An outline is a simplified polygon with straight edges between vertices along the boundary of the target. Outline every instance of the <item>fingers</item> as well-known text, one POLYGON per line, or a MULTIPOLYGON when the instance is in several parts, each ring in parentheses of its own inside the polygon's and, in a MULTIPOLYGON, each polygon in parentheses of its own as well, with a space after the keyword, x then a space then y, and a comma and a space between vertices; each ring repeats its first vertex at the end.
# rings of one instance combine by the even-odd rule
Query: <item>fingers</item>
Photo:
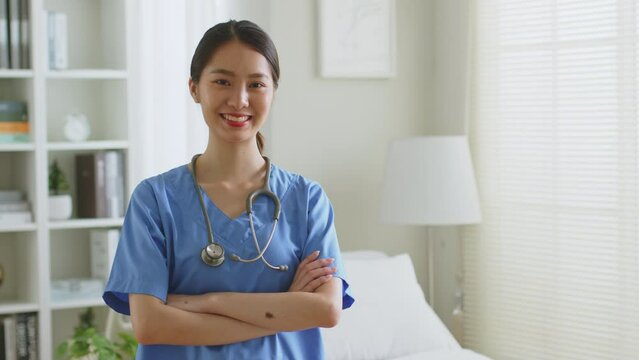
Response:
POLYGON ((318 278, 327 275, 331 275, 336 272, 336 268, 334 267, 325 266, 325 267, 318 268, 308 271, 301 276, 300 280, 300 284, 304 287, 309 283, 318 278))
POLYGON ((316 290, 318 287, 332 279, 333 275, 332 274, 328 274, 317 278, 308 283, 303 289, 302 291, 308 292, 312 292, 316 290))
POLYGON ((312 292, 318 287, 332 278, 333 274, 337 272, 336 268, 331 266, 335 260, 332 258, 319 259, 320 251, 314 251, 301 261, 297 269, 290 287, 288 291, 303 291, 312 292))
POLYGON ((318 259, 307 264, 306 266, 306 270, 308 271, 322 267, 325 267, 329 265, 334 262, 334 258, 324 258, 322 259, 318 259))
POLYGON ((301 261, 294 276, 293 283, 299 278, 305 269, 306 266, 318 258, 320 252, 317 250, 311 253, 311 254, 301 261))
POLYGON ((318 258, 320 252, 318 251, 320 250, 317 250, 313 252, 303 260, 300 262, 299 267, 306 265, 308 263, 309 263, 318 258))

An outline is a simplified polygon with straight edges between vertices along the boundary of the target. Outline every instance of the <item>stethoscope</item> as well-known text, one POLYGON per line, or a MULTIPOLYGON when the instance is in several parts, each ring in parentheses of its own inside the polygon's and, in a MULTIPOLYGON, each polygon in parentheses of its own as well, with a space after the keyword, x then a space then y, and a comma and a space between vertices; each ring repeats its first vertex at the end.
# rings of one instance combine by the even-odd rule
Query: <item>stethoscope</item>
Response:
MULTIPOLYGON (((250 263, 261 259, 267 267, 274 270, 287 271, 289 266, 285 265, 273 266, 265 259, 264 255, 270 244, 279 220, 280 210, 280 202, 278 197, 274 193, 270 191, 269 183, 270 171, 270 160, 265 156, 266 166, 266 179, 263 187, 250 193, 246 200, 246 210, 249 217, 250 228, 254 242, 258 255, 252 259, 243 259, 239 256, 235 254, 231 255, 232 260, 244 263, 250 263), (269 197, 273 202, 275 206, 273 214, 273 225, 264 249, 260 249, 253 223, 252 210, 254 199, 261 195, 269 197)), ((210 266, 215 267, 220 266, 225 260, 225 251, 221 244, 214 241, 212 228, 201 191, 197 182, 196 167, 197 158, 202 154, 196 154, 192 159, 191 163, 192 173, 195 189, 198 195, 202 211, 207 225, 208 235, 208 243, 201 252, 200 256, 204 263, 210 266)))

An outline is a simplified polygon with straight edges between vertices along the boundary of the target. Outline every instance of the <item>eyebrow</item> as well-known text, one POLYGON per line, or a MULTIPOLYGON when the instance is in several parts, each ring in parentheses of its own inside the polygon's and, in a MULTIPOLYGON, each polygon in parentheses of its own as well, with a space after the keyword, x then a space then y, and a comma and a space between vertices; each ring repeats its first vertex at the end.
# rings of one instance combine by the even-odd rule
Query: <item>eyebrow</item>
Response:
MULTIPOLYGON (((237 75, 233 72, 229 70, 223 69, 219 68, 221 69, 213 69, 208 73, 215 73, 222 74, 230 76, 234 76, 237 75)), ((250 78, 270 78, 269 76, 263 73, 254 73, 249 75, 250 78)))

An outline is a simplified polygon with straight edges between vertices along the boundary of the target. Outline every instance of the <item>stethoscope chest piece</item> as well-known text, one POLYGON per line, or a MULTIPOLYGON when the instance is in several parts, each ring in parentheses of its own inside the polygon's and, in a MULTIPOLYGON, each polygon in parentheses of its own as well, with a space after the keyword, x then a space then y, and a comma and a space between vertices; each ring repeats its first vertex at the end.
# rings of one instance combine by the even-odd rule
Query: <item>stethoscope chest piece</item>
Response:
POLYGON ((201 252, 201 257, 204 263, 210 266, 216 267, 221 265, 225 260, 223 247, 217 243, 209 243, 201 252))

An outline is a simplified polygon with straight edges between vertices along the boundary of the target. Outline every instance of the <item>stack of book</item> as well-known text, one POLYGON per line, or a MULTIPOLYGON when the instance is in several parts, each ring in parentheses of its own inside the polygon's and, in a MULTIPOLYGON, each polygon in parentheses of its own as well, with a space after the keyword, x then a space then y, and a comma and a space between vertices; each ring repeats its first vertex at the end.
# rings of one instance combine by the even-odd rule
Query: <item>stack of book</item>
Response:
POLYGON ((56 303, 81 300, 94 299, 99 299, 102 294, 104 287, 104 281, 100 279, 86 278, 67 278, 69 279, 51 280, 51 298, 52 302, 56 303))
POLYGON ((110 150, 89 154, 78 154, 75 158, 75 164, 77 191, 77 212, 79 218, 114 218, 123 217, 125 208, 124 197, 124 156, 121 150, 110 150))
POLYGON ((34 360, 38 358, 37 313, 22 313, 7 316, 0 319, 0 358, 10 360, 34 360))
POLYGON ((91 267, 91 274, 92 278, 100 279, 106 282, 108 279, 114 259, 120 235, 120 231, 117 229, 96 229, 90 231, 91 267))
POLYGON ((26 69, 30 68, 30 49, 29 16, 30 0, 0 0, 0 69, 26 69))
POLYGON ((21 143, 29 141, 29 123, 27 113, 27 104, 22 101, 10 101, 0 100, 0 143, 21 143))
POLYGON ((32 212, 31 211, 29 202, 25 201, 23 192, 16 190, 0 190, 0 225, 12 225, 29 223, 33 222, 32 212))

